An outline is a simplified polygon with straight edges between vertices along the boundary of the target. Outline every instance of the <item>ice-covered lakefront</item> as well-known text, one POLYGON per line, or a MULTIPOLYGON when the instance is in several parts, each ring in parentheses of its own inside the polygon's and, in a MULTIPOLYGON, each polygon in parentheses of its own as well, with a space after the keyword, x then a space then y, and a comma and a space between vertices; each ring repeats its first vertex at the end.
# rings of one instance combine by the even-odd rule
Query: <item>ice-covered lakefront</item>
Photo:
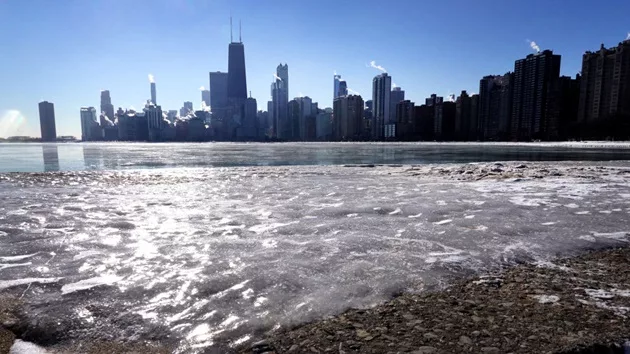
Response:
POLYGON ((268 331, 342 312, 349 307, 369 307, 400 293, 442 288, 462 276, 484 273, 521 261, 543 264, 559 255, 574 255, 589 249, 626 244, 630 229, 630 164, 623 162, 509 163, 474 164, 250 167, 135 170, 123 171, 0 174, 0 289, 5 296, 21 299, 22 317, 12 323, 23 339, 45 346, 62 346, 84 341, 149 341, 179 352, 227 351, 261 337, 268 331))

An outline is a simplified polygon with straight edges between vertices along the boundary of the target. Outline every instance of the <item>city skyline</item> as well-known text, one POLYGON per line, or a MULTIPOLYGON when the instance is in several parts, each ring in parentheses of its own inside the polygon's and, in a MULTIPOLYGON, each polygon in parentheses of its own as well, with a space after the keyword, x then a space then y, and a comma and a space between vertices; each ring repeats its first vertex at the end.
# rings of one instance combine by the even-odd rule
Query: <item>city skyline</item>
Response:
MULTIPOLYGON (((153 15, 172 10, 184 13, 212 12, 211 19, 201 21, 193 26, 197 31, 206 31, 208 49, 195 50, 184 59, 171 61, 166 54, 160 60, 139 53, 150 50, 133 40, 120 48, 135 48, 137 56, 128 53, 130 64, 122 67, 106 55, 89 60, 74 71, 57 59, 35 71, 47 85, 32 85, 33 79, 16 80, 19 73, 33 68, 38 62, 25 56, 29 53, 18 40, 27 41, 35 35, 34 31, 47 29, 64 32, 43 47, 55 46, 64 49, 61 57, 77 54, 77 48, 68 45, 78 38, 59 28, 64 17, 81 10, 102 9, 104 3, 64 5, 53 11, 67 11, 58 19, 44 21, 31 30, 20 31, 4 42, 14 53, 0 68, 4 77, 16 85, 0 89, 0 136, 19 135, 39 136, 37 103, 46 100, 55 103, 58 135, 80 136, 79 112, 81 107, 98 106, 100 89, 109 89, 114 108, 142 107, 149 95, 146 78, 148 73, 154 74, 163 110, 179 109, 183 101, 192 101, 196 110, 201 106, 199 87, 208 85, 208 73, 212 71, 227 71, 228 62, 225 47, 229 42, 229 12, 233 9, 235 20, 243 20, 242 42, 246 45, 247 87, 262 108, 269 99, 269 78, 278 62, 287 63, 292 67, 289 99, 302 93, 320 104, 320 108, 331 107, 330 79, 335 71, 347 82, 350 93, 359 92, 365 101, 370 99, 372 79, 384 65, 392 77, 392 87, 399 86, 405 90, 407 99, 420 103, 433 92, 443 97, 466 90, 471 94, 478 93, 479 77, 511 71, 515 60, 533 52, 527 39, 535 40, 542 49, 550 48, 562 56, 562 75, 573 76, 581 70, 581 55, 588 50, 595 50, 602 42, 609 48, 624 40, 627 30, 610 19, 604 29, 589 28, 586 35, 571 36, 569 29, 576 30, 580 17, 601 19, 615 16, 630 5, 616 1, 590 12, 571 7, 577 18, 571 19, 559 15, 563 9, 550 4, 548 18, 531 18, 532 23, 549 23, 551 16, 558 16, 560 31, 544 30, 518 22, 511 24, 512 33, 487 37, 487 29, 472 27, 459 37, 436 36, 433 49, 419 56, 423 42, 430 40, 419 31, 404 47, 396 37, 386 51, 381 44, 365 49, 353 50, 353 56, 336 55, 316 46, 308 47, 285 38, 293 35, 274 36, 278 31, 272 23, 252 15, 257 11, 273 12, 278 7, 285 13, 295 11, 296 4, 280 1, 265 9, 238 2, 208 4, 192 1, 187 6, 160 2, 149 12, 153 15), (464 61, 471 63, 460 68, 452 63, 464 61), (10 131, 9 120, 22 131, 10 131), (444 68, 442 62, 451 63, 451 68, 444 68), (304 50, 290 50, 292 45, 304 50), (71 75, 60 77, 64 72, 71 75)), ((377 30, 365 28, 368 33, 359 34, 349 29, 358 44, 365 43, 367 37, 382 38, 392 34, 392 28, 384 27, 377 30)), ((492 11, 505 16, 500 21, 517 18, 513 12, 534 13, 531 9, 512 5, 500 5, 492 11)), ((302 25, 292 22, 286 23, 300 34, 321 32, 318 23, 308 22, 302 25)), ((18 3, 2 3, 0 13, 22 14, 24 8, 18 3)), ((174 42, 193 32, 193 28, 176 31, 164 40, 174 42)), ((339 54, 347 53, 340 38, 332 38, 330 43, 339 54)), ((51 8, 43 1, 39 10, 32 14, 35 20, 51 8)), ((325 23, 335 20, 338 15, 325 15, 319 11, 315 14, 325 23)), ((438 32, 442 25, 435 21, 429 21, 424 29, 438 32)), ((445 24, 451 34, 463 28, 450 20, 445 24)), ((395 27, 417 30, 417 26, 404 21, 395 27)), ((87 28, 86 37, 102 31, 97 23, 94 29, 87 28)), ((0 25, 4 29, 22 17, 16 16, 0 25)), ((459 11, 452 10, 453 18, 462 17, 461 10, 465 6, 462 2, 459 11)), ((113 41, 122 34, 113 33, 108 39, 113 41)), ((347 4, 338 6, 340 11, 349 9, 347 4)), ((323 9, 332 8, 332 3, 325 3, 323 9)), ((445 9, 435 9, 436 14, 444 13, 445 9)), ((348 18, 348 23, 356 22, 357 18, 348 18)), ((472 8, 471 16, 481 10, 472 8)), ((31 54, 35 56, 39 49, 35 48, 31 54)), ((410 9, 418 5, 409 2, 410 9)), ((481 9, 489 4, 477 4, 481 9)))

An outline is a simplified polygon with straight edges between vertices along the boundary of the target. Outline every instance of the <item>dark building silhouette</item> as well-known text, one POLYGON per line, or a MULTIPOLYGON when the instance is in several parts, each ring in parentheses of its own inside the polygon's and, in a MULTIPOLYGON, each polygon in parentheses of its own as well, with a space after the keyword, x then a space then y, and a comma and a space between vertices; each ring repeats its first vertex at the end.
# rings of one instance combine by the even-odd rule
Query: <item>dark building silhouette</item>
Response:
POLYGON ((211 111, 214 119, 222 120, 227 116, 226 109, 228 105, 228 73, 218 71, 216 72, 210 72, 209 75, 210 101, 206 103, 211 107, 211 111))
POLYGON ((621 137, 626 134, 630 134, 630 130, 628 126, 630 119, 630 39, 622 42, 616 47, 606 49, 603 44, 598 52, 587 52, 583 55, 578 114, 578 120, 583 128, 583 136, 589 138, 621 137))
POLYGON ((472 102, 471 98, 464 89, 456 101, 456 108, 455 129, 454 140, 465 141, 469 139, 469 133, 471 121, 471 108, 472 102))
POLYGON ((241 40, 240 32, 239 35, 239 42, 232 41, 229 45, 228 62, 228 74, 227 91, 228 101, 243 102, 247 99, 246 68, 245 63, 244 46, 241 40))
POLYGON ((391 89, 390 98, 390 116, 385 124, 389 124, 396 123, 396 107, 398 103, 404 100, 405 100, 405 91, 400 88, 402 87, 395 87, 391 89))
POLYGON ((111 100, 110 92, 108 90, 105 90, 101 91, 100 103, 100 107, 101 113, 103 113, 110 119, 114 119, 114 107, 111 100))
POLYGON ((246 140, 257 140, 259 133, 259 124, 258 117, 257 103, 256 99, 250 97, 246 99, 244 111, 244 115, 241 121, 241 124, 239 128, 239 138, 246 140))
POLYGON ((451 101, 438 103, 435 107, 435 116, 434 127, 435 139, 439 141, 450 141, 454 140, 455 127, 456 111, 456 103, 451 101))
POLYGON ((357 95, 348 95, 346 96, 338 96, 333 102, 333 136, 335 140, 343 141, 354 140, 361 140, 363 133, 363 117, 365 104, 361 96, 357 95))
POLYGON ((579 136, 578 117, 578 109, 580 93, 581 76, 578 74, 575 79, 564 75, 550 85, 548 94, 547 111, 547 125, 545 128, 546 135, 544 137, 545 140, 565 140, 579 136))
POLYGON ((479 139, 477 127, 478 127, 479 115, 479 100, 480 102, 479 94, 475 94, 471 96, 470 123, 469 128, 468 141, 478 141, 479 139))
POLYGON ((511 138, 515 140, 524 141, 541 138, 545 135, 547 94, 550 84, 559 78, 561 57, 548 50, 535 54, 531 54, 526 57, 515 62, 511 125, 511 138))
POLYGON ((285 124, 279 124, 281 131, 279 132, 284 132, 284 134, 281 134, 285 140, 298 140, 297 137, 299 137, 299 130, 300 108, 300 104, 297 99, 293 99, 287 103, 287 120, 285 124))
POLYGON ((503 140, 509 140, 511 129, 510 120, 511 122, 512 107, 513 73, 506 73, 505 75, 487 76, 480 80, 479 107, 478 132, 477 136, 482 140, 492 141, 503 140))
POLYGON ((414 140, 414 127, 415 119, 414 121, 415 104, 409 100, 404 100, 397 103, 395 109, 396 123, 396 138, 399 140, 414 140))
POLYGON ((55 117, 54 108, 54 104, 48 101, 44 101, 39 103, 39 114, 40 122, 41 140, 45 142, 50 142, 55 141, 57 136, 56 131, 55 117))
POLYGON ((415 134, 416 139, 426 141, 430 141, 434 140, 434 122, 435 108, 433 104, 425 104, 420 106, 416 106, 414 110, 415 130, 415 134))

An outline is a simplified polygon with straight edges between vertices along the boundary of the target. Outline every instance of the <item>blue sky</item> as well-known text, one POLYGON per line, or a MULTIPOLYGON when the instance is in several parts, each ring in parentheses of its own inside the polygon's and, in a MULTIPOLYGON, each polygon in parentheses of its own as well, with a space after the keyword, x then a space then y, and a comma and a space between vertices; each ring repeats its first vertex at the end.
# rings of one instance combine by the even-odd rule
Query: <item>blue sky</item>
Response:
POLYGON ((249 89, 261 109, 270 98, 269 88, 275 68, 280 62, 289 64, 290 96, 308 95, 325 107, 332 105, 333 71, 341 74, 351 88, 370 100, 372 79, 379 71, 366 65, 372 60, 386 68, 396 84, 406 91, 407 98, 419 103, 432 93, 445 95, 462 91, 477 92, 479 79, 484 75, 504 73, 513 69, 514 61, 532 52, 526 39, 536 41, 542 49, 551 49, 562 56, 562 74, 572 76, 579 72, 583 51, 599 49, 600 44, 617 45, 630 31, 630 1, 542 0, 518 1, 495 0, 432 2, 418 0, 378 1, 323 0, 313 1, 277 0, 0 0, 0 136, 19 135, 39 136, 38 101, 47 100, 55 103, 58 135, 80 135, 79 111, 81 106, 99 106, 100 90, 110 89, 114 107, 141 107, 150 95, 147 75, 153 74, 157 83, 158 103, 165 109, 180 109, 184 100, 191 100, 197 108, 201 101, 199 87, 208 85, 208 71, 227 71, 227 48, 229 41, 229 15, 233 14, 235 36, 238 32, 238 19, 242 20, 249 89))

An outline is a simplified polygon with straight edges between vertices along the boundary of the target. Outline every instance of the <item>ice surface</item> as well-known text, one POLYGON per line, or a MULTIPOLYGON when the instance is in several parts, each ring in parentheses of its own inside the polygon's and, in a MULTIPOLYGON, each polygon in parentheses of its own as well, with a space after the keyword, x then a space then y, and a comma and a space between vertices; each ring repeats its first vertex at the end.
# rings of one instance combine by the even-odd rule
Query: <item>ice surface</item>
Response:
MULTIPOLYGON (((544 267, 555 256, 575 254, 585 249, 627 244, 629 237, 630 184, 624 167, 588 180, 563 170, 563 176, 539 179, 459 181, 436 177, 410 174, 408 167, 378 166, 374 168, 322 166, 206 168, 0 175, 0 232, 0 289, 21 296, 37 308, 32 316, 57 316, 60 310, 80 320, 72 325, 89 327, 97 314, 128 315, 143 323, 164 326, 180 341, 180 353, 227 347, 259 337, 263 331, 340 312, 349 307, 374 305, 403 290, 416 291, 444 286, 454 277, 497 269, 514 262, 533 261, 544 267)), ((111 337, 144 336, 126 332, 128 324, 112 321, 111 337)), ((81 328, 73 328, 72 336, 82 336, 81 328)))

